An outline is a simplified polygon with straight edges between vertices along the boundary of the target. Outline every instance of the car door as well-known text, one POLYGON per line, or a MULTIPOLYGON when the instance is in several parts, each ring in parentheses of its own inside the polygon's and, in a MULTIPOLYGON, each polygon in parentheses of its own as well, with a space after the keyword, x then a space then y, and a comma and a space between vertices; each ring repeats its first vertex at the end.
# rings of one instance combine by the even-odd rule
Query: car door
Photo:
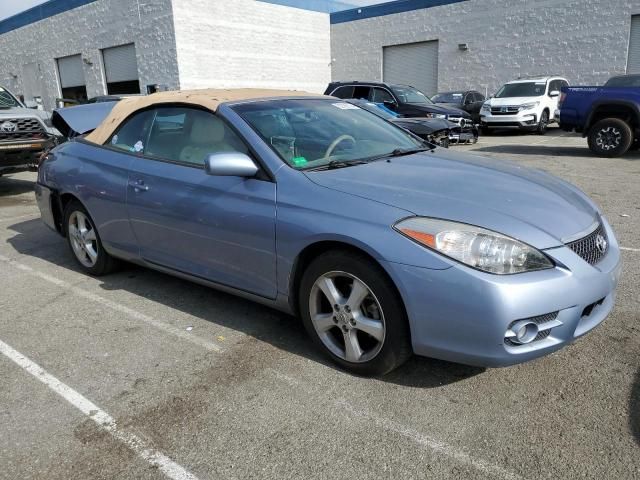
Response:
POLYGON ((205 157, 212 153, 237 151, 248 154, 249 149, 227 124, 211 112, 187 107, 155 108, 153 121, 148 137, 137 146, 143 154, 136 158, 130 167, 128 201, 129 219, 138 243, 142 259, 150 263, 269 298, 276 297, 275 219, 276 184, 267 179, 208 175, 204 168, 205 157))

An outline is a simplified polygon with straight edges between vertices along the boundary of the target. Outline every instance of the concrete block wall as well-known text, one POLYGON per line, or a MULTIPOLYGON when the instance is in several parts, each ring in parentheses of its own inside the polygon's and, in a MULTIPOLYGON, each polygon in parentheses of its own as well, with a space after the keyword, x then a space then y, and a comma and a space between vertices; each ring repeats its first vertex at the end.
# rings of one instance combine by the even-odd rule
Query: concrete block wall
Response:
POLYGON ((185 89, 211 87, 217 88, 250 87, 291 89, 323 92, 331 77, 329 14, 251 0, 173 0, 174 22, 181 87, 185 89))
POLYGON ((640 0, 470 0, 458 3, 331 25, 332 80, 382 80, 382 52, 383 46, 439 39, 439 91, 473 88, 491 94, 503 83, 521 75, 554 74, 566 76, 572 84, 601 84, 613 74, 625 73, 631 14, 640 14, 640 0), (459 43, 468 43, 469 51, 459 51, 459 43))
POLYGON ((165 84, 173 89, 179 87, 179 81, 171 5, 171 0, 99 0, 94 2, 9 32, 0 36, 0 84, 19 94, 24 92, 23 65, 38 63, 41 74, 43 104, 47 110, 53 109, 55 100, 60 94, 56 58, 80 53, 90 64, 83 63, 88 97, 105 94, 106 90, 102 60, 100 49, 135 42, 141 90, 148 84, 165 84))

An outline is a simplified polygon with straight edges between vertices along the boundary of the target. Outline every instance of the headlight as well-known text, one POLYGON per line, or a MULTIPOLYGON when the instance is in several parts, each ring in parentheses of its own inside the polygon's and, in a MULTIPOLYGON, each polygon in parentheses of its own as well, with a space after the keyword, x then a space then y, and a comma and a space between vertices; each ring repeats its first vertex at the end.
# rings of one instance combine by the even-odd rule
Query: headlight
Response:
POLYGON ((446 114, 434 114, 434 117, 437 118, 445 118, 446 120, 447 116, 446 114))
POLYGON ((524 104, 520 106, 519 111, 528 110, 537 107, 539 104, 539 102, 531 102, 533 103, 524 104))
POLYGON ((481 110, 488 111, 492 110, 491 109, 491 105, 488 103, 486 103, 482 105, 481 110))
POLYGON ((554 264, 547 256, 538 250, 517 240, 483 228, 461 223, 423 217, 413 217, 401 221, 394 225, 395 229, 416 242, 449 257, 476 269, 495 274, 511 274, 553 268, 554 264))
POLYGON ((51 117, 46 117, 48 118, 44 118, 43 121, 45 125, 46 126, 50 128, 54 127, 53 126, 51 117))

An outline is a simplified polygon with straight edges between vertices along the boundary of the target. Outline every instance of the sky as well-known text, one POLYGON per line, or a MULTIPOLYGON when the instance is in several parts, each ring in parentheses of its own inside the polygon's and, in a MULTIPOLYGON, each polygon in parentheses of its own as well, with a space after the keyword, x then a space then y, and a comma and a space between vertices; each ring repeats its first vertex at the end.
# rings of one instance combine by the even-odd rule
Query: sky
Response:
MULTIPOLYGON (((48 0, 0 0, 0 20, 14 15, 42 3, 48 0)), ((353 5, 364 6, 383 2, 389 0, 342 0, 345 2, 353 5)))

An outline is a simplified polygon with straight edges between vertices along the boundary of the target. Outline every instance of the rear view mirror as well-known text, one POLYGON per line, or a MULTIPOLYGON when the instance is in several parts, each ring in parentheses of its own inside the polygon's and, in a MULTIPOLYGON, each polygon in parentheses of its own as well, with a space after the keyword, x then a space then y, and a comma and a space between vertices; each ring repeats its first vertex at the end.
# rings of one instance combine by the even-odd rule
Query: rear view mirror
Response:
POLYGON ((250 157, 240 152, 227 152, 223 153, 214 153, 207 156, 205 160, 205 170, 209 175, 218 176, 234 176, 250 178, 255 176, 258 172, 258 168, 250 157))
POLYGON ((554 90, 549 93, 550 98, 551 97, 558 97, 560 94, 560 92, 556 90, 554 90))

